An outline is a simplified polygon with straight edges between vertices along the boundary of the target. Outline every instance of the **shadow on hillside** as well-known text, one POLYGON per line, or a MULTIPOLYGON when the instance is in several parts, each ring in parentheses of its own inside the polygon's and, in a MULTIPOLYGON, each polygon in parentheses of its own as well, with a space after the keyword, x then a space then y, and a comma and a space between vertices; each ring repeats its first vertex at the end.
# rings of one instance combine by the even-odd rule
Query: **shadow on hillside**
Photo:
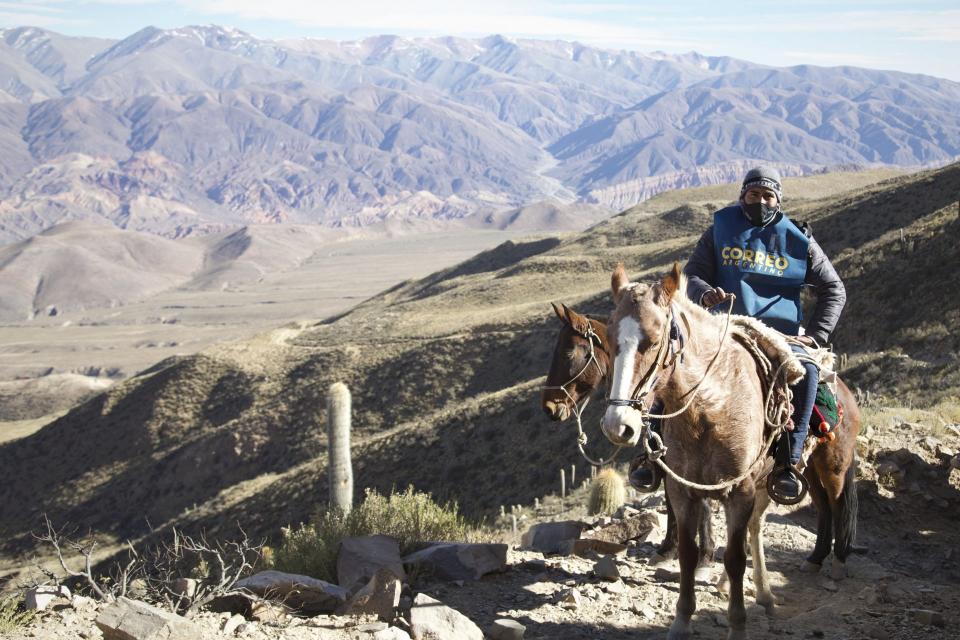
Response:
POLYGON ((907 227, 916 220, 957 202, 960 191, 960 163, 955 163, 922 180, 913 180, 901 186, 883 190, 837 211, 817 221, 814 227, 814 234, 829 256, 847 247, 857 248, 891 231, 907 227))
MULTIPOLYGON (((123 538, 142 534, 150 522, 161 523, 216 495, 223 487, 261 472, 264 458, 284 459, 281 454, 264 455, 274 444, 267 444, 254 451, 244 437, 225 428, 253 404, 253 380, 241 371, 199 358, 128 381, 123 388, 100 394, 33 435, 0 448, 0 466, 7 481, 0 486, 0 521, 3 527, 1 552, 12 555, 35 545, 30 533, 38 527, 45 512, 58 527, 65 524, 123 538), (200 371, 210 374, 202 385, 194 383, 200 371)), ((277 437, 276 447, 286 448, 287 441, 277 437)))
POLYGON ((942 387, 948 394, 959 368, 955 356, 960 350, 960 335, 955 328, 960 319, 960 298, 955 293, 955 274, 956 238, 960 236, 960 219, 954 218, 935 228, 924 237, 914 237, 905 248, 896 240, 871 253, 863 252, 841 263, 848 294, 847 306, 832 339, 846 351, 885 352, 893 346, 916 361, 897 363, 896 370, 888 370, 884 363, 868 363, 858 369, 853 368, 845 373, 854 384, 867 388, 883 388, 888 393, 896 394, 898 389, 910 389, 921 405, 935 400, 942 387), (854 324, 854 318, 870 320, 854 324))
POLYGON ((450 269, 444 270, 424 279, 419 281, 419 286, 409 292, 409 299, 417 300, 429 297, 442 290, 440 283, 453 280, 459 277, 491 272, 507 267, 532 256, 546 252, 558 246, 561 241, 557 238, 546 238, 538 240, 517 243, 509 240, 489 250, 482 252, 450 269))

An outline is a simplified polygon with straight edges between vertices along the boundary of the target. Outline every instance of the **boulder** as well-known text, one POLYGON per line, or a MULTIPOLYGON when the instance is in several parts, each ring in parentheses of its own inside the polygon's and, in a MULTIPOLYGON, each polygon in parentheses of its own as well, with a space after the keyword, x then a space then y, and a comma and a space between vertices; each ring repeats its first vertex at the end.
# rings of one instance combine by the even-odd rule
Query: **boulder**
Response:
POLYGON ((192 622, 176 614, 161 610, 142 602, 121 597, 101 611, 95 622, 102 633, 104 640, 194 640, 201 637, 203 631, 192 622))
POLYGON ((507 544, 498 544, 439 543, 409 555, 403 559, 404 565, 417 565, 429 568, 437 578, 444 580, 476 580, 488 573, 502 571, 506 568, 507 556, 507 544))
POLYGON ((51 605, 59 601, 68 606, 71 600, 71 592, 65 585, 40 585, 29 589, 24 594, 24 605, 27 610, 44 610, 51 605))
POLYGON ((347 602, 336 610, 337 615, 344 615, 375 614, 382 620, 389 621, 393 619, 395 609, 399 604, 402 588, 402 584, 392 570, 386 567, 381 567, 365 586, 361 589, 347 602))
POLYGON ((547 554, 561 553, 563 546, 567 541, 579 539, 586 526, 583 522, 568 520, 536 524, 523 534, 521 543, 523 547, 547 554))
POLYGON ((483 640, 484 635, 480 628, 468 618, 459 612, 424 594, 418 594, 414 600, 410 615, 412 637, 416 640, 483 640))
POLYGON ((345 589, 352 591, 365 585, 383 567, 389 568, 400 581, 407 580, 400 554, 398 541, 391 537, 383 535, 345 538, 340 545, 337 561, 337 574, 338 584, 345 589))
POLYGON ((235 588, 244 589, 264 598, 281 601, 287 606, 310 615, 332 612, 346 601, 348 594, 346 589, 312 577, 270 570, 257 573, 236 583, 235 588))

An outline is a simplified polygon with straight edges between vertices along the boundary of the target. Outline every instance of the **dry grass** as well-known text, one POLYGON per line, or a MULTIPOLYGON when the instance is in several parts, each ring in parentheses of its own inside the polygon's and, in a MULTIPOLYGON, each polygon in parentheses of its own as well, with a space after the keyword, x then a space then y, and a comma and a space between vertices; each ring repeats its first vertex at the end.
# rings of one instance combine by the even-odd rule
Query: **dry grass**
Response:
POLYGON ((469 530, 455 503, 437 504, 429 494, 417 492, 411 487, 402 493, 392 492, 386 497, 375 491, 368 491, 363 501, 347 514, 335 511, 324 512, 311 523, 283 529, 282 542, 272 555, 274 569, 313 577, 337 584, 336 562, 340 544, 345 538, 385 534, 398 540, 401 554, 409 553, 424 541, 467 541, 469 530))

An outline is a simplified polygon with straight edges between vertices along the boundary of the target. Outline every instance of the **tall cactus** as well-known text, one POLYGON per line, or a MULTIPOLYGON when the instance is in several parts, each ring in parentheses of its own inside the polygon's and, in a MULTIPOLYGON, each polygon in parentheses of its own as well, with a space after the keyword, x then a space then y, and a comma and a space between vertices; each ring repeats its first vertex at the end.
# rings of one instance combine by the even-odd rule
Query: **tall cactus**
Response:
POLYGON ((330 507, 345 513, 351 511, 353 495, 353 480, 350 439, 351 421, 351 395, 347 386, 340 381, 331 385, 328 390, 327 403, 328 436, 329 442, 329 465, 330 507))

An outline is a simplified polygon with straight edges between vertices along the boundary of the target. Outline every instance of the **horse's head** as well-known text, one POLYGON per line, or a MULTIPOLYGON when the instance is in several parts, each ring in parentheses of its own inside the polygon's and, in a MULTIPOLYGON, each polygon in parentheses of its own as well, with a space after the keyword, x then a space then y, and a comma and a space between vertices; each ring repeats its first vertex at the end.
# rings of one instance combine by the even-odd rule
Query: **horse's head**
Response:
POLYGON ((563 305, 552 304, 554 311, 563 324, 557 339, 549 372, 541 396, 541 405, 545 413, 553 420, 566 420, 576 410, 576 406, 583 398, 588 397, 606 376, 608 361, 605 326, 563 305))
POLYGON ((636 445, 640 435, 641 413, 633 401, 642 398, 648 401, 665 354, 669 350, 671 302, 685 283, 678 263, 674 263, 673 269, 661 281, 651 285, 629 282, 622 263, 616 267, 611 280, 615 308, 608 322, 607 331, 612 362, 612 382, 610 388, 610 403, 603 417, 602 428, 609 440, 618 445, 636 445))

